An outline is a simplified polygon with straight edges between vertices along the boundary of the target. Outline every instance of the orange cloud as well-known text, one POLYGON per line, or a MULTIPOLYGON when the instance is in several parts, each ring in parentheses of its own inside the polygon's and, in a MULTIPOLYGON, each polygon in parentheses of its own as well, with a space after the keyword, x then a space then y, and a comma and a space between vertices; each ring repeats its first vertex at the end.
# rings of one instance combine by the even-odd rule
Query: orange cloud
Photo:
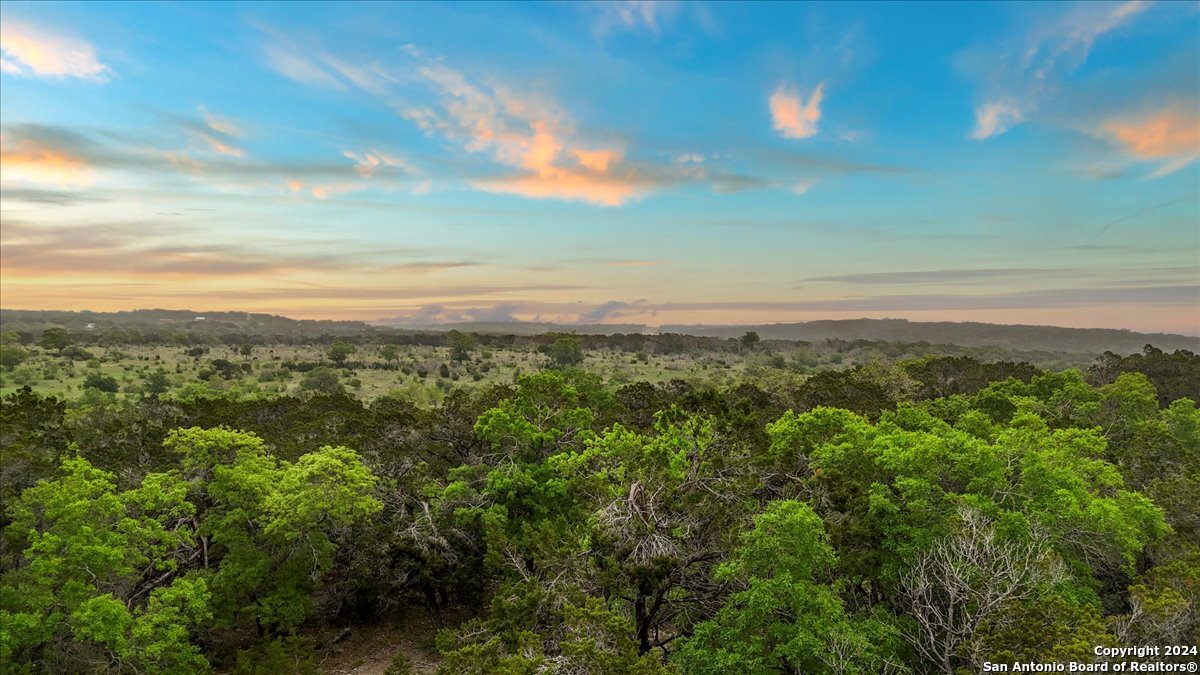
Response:
POLYGON ((794 86, 789 84, 780 84, 769 98, 770 109, 775 129, 787 138, 803 139, 816 135, 818 131, 817 125, 822 115, 820 107, 823 100, 824 81, 813 90, 806 103, 794 86))
POLYGON ((522 96, 504 88, 476 86, 460 73, 441 64, 430 64, 420 69, 421 73, 445 95, 441 111, 425 108, 403 110, 402 115, 427 133, 443 135, 460 142, 468 152, 488 152, 500 163, 519 169, 523 173, 513 176, 475 180, 471 184, 482 190, 519 195, 529 198, 583 201, 604 206, 617 206, 637 197, 648 182, 640 179, 634 170, 623 165, 624 154, 620 149, 599 147, 576 140, 572 123, 553 102, 536 96, 522 96))
POLYGON ((573 153, 581 166, 594 171, 603 172, 607 171, 609 165, 614 159, 618 160, 622 157, 620 153, 610 150, 600 150, 592 151, 576 149, 573 153))
POLYGON ((1150 176, 1161 177, 1182 169, 1200 157, 1200 117, 1195 110, 1184 106, 1166 108, 1154 112, 1137 116, 1107 120, 1100 125, 1099 133, 1123 147, 1126 152, 1139 160, 1164 162, 1150 176))
POLYGON ((84 160, 69 153, 29 139, 23 139, 11 144, 0 136, 0 182, 20 181, 61 186, 88 186, 94 182, 94 173, 92 167, 84 160))
POLYGON ((549 198, 582 201, 604 206, 618 206, 639 195, 639 186, 633 181, 611 176, 597 176, 555 167, 551 167, 534 175, 479 181, 475 181, 475 186, 486 191, 513 194, 529 198, 549 198))
POLYGON ((0 59, 0 65, 5 73, 59 78, 70 77, 99 81, 105 81, 109 68, 99 61, 92 46, 88 43, 79 39, 55 33, 19 20, 6 18, 0 26, 0 49, 7 58, 0 59))

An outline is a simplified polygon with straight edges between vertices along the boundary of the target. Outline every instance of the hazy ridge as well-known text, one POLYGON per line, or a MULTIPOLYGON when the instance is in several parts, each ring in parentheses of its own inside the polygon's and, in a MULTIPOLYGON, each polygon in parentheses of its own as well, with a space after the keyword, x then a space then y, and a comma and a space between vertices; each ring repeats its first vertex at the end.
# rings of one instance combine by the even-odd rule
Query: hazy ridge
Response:
POLYGON ((823 320, 795 323, 728 325, 666 325, 656 328, 638 324, 563 324, 543 322, 474 322, 402 326, 360 321, 302 320, 272 314, 239 312, 206 312, 154 309, 111 312, 18 310, 0 309, 0 327, 4 330, 40 330, 57 325, 74 331, 114 329, 173 330, 219 334, 237 332, 315 335, 402 332, 442 332, 454 329, 484 334, 534 335, 557 332, 594 335, 673 333, 702 337, 735 338, 753 330, 763 339, 817 342, 830 339, 920 342, 966 346, 993 346, 1014 349, 1086 353, 1115 352, 1132 354, 1148 343, 1167 351, 1182 349, 1200 353, 1200 337, 1166 333, 1143 333, 1121 329, 992 324, 977 322, 917 322, 900 319, 823 320))

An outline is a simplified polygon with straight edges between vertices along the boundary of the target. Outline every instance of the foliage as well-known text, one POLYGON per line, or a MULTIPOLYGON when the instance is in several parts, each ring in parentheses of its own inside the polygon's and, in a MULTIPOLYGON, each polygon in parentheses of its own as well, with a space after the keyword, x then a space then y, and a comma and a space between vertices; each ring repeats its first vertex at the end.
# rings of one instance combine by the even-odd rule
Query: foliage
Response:
POLYGON ((329 348, 326 355, 332 361, 340 366, 352 355, 356 352, 356 347, 349 343, 340 340, 334 342, 329 348))
MULTIPOLYGON (((1025 364, 841 341, 797 347, 762 341, 742 360, 737 332, 710 345, 710 377, 669 371, 666 366, 700 363, 690 336, 538 336, 521 345, 480 334, 481 356, 455 360, 450 336, 389 335, 402 352, 337 331, 296 350, 250 336, 197 333, 157 352, 105 341, 98 361, 62 384, 65 400, 18 388, 0 401, 0 498, 5 504, 0 563, 0 660, 20 670, 59 672, 311 672, 325 655, 314 639, 326 631, 417 611, 444 628, 437 640, 443 672, 975 672, 983 661, 1087 660, 1094 644, 1186 644, 1200 633, 1200 415, 1192 398, 1163 399, 1165 372, 1186 361, 1146 354, 1106 370, 1042 372, 1025 364), (374 355, 339 374, 322 357, 338 340, 374 355), (561 339, 595 371, 536 367, 561 339), (385 377, 393 395, 356 399, 340 382, 385 377), (654 381, 605 379, 598 368, 664 368, 654 381), (470 378, 514 354, 529 375, 470 378), (114 394, 76 386, 87 374, 141 389, 114 394), (413 376, 446 360, 451 357, 439 390, 413 376), (279 374, 299 373, 299 395, 288 395, 279 374), (748 367, 724 371, 712 353, 748 367), (202 367, 214 375, 202 382, 189 375, 202 367), (247 343, 256 362, 236 358, 247 343)), ((76 368, 63 357, 35 351, 21 369, 60 368, 76 368)), ((80 330, 75 339, 91 344, 104 334, 80 330)))
POLYGON ((584 360, 584 354, 580 341, 575 336, 563 335, 556 338, 554 342, 548 348, 547 352, 556 366, 561 367, 569 367, 577 365, 584 360))
POLYGON ((111 376, 98 373, 90 373, 86 378, 84 382, 84 387, 89 388, 108 393, 116 393, 119 389, 119 384, 115 378, 111 376))

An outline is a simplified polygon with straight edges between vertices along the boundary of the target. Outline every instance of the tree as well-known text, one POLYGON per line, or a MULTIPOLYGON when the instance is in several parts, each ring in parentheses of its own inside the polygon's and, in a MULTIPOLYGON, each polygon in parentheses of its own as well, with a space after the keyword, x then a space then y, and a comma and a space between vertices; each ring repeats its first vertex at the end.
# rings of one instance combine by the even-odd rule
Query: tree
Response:
POLYGON ((398 348, 392 344, 385 344, 380 349, 380 355, 385 361, 390 363, 398 360, 399 356, 398 348))
POLYGON ((332 361, 340 366, 353 354, 356 352, 356 346, 340 340, 334 342, 327 351, 327 357, 332 361))
POLYGON ((5 368, 11 370, 25 361, 29 356, 28 351, 15 344, 4 344, 0 346, 0 366, 5 368))
POLYGON ((210 618, 208 585, 203 578, 178 576, 178 561, 188 557, 193 507, 186 501, 187 485, 167 474, 148 474, 139 487, 122 493, 116 489, 113 475, 97 469, 82 458, 65 459, 59 479, 42 482, 24 492, 13 510, 14 521, 8 532, 22 542, 20 564, 3 575, 0 591, 0 659, 7 664, 37 664, 53 672, 91 672, 95 663, 124 663, 132 672, 193 673, 208 672, 208 663, 188 635, 210 618))
POLYGON ((569 367, 577 365, 584 360, 584 355, 580 341, 575 336, 563 335, 557 338, 550 346, 548 351, 551 358, 558 367, 569 367))
POLYGON ((476 347, 477 342, 474 335, 467 333, 463 333, 457 330, 452 330, 447 333, 446 337, 447 343, 450 347, 451 351, 451 359, 457 361, 464 361, 469 359, 471 353, 476 347))
POLYGON ((327 367, 317 367, 305 373, 299 385, 300 391, 309 391, 324 394, 336 394, 344 391, 339 378, 337 372, 327 367))
POLYGON ((901 580, 901 597, 904 609, 916 620, 916 631, 911 640, 923 657, 947 675, 954 675, 964 651, 973 670, 981 670, 989 655, 978 650, 975 639, 980 628, 987 622, 994 631, 997 624, 1013 618, 1011 610, 1014 603, 1033 600, 1064 580, 1065 576, 1060 562, 1038 531, 1023 541, 1000 535, 992 519, 968 507, 959 509, 957 528, 922 553, 901 580))
POLYGON ((214 615, 219 626, 233 626, 240 618, 250 618, 264 634, 293 629, 308 616, 312 593, 321 574, 331 566, 336 546, 329 531, 351 525, 378 511, 382 505, 370 495, 377 480, 352 449, 326 446, 288 463, 267 454, 264 442, 255 435, 220 429, 189 428, 171 432, 164 443, 165 449, 178 455, 198 505, 200 524, 197 531, 209 558, 219 560, 210 579, 214 615))
POLYGON ((716 579, 737 584, 743 589, 732 594, 713 619, 697 625, 693 636, 685 640, 671 660, 684 672, 716 675, 730 672, 764 674, 783 672, 802 673, 888 672, 898 670, 896 654, 900 636, 893 619, 881 611, 858 617, 848 614, 833 587, 818 581, 828 574, 836 558, 819 516, 808 505, 795 501, 772 502, 755 520, 754 528, 745 534, 727 562, 717 568, 716 579))
POLYGON ((166 393, 170 390, 170 382, 166 373, 161 370, 157 370, 145 377, 143 389, 144 393, 149 397, 154 399, 166 393))
POLYGON ((60 353, 67 347, 71 345, 73 341, 70 335, 66 329, 57 327, 47 329, 43 332, 39 341, 39 345, 45 349, 52 349, 60 353))
POLYGON ((747 331, 740 339, 740 343, 742 347, 748 350, 754 350, 760 342, 760 336, 754 331, 747 331))
POLYGON ((116 393, 119 389, 119 384, 114 377, 97 373, 89 373, 85 379, 83 386, 86 388, 91 388, 108 393, 116 393))
POLYGON ((250 343, 242 343, 239 348, 239 354, 243 356, 248 357, 252 355, 254 350, 254 345, 250 343))

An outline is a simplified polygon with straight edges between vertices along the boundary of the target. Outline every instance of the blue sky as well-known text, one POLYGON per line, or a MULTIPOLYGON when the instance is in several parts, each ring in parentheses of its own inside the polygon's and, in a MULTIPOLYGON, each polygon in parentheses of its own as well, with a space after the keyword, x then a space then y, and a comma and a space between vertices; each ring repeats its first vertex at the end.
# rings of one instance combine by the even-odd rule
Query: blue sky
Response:
POLYGON ((0 3, 2 280, 4 307, 86 309, 154 307, 264 311, 309 318, 403 318, 416 322, 523 319, 571 322, 744 323, 866 316, 1115 327, 1200 333, 1200 14, 1197 3, 978 4, 590 3, 471 4, 27 3, 0 3))

